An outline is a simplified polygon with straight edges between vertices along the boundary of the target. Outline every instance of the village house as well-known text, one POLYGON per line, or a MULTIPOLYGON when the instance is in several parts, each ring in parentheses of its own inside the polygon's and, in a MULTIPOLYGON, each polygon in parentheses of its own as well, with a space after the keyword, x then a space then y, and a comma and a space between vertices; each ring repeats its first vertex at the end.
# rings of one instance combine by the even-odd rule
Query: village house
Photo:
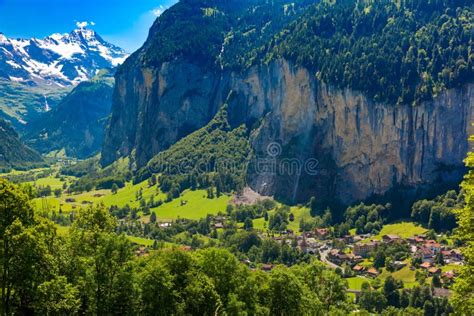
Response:
POLYGON ((219 215, 219 216, 214 217, 212 227, 215 229, 220 229, 225 228, 226 217, 222 216, 219 215))
POLYGON ((421 235, 415 235, 415 236, 407 238, 407 241, 411 244, 413 245, 420 244, 424 243, 425 239, 425 236, 421 235))
POLYGON ((427 262, 422 262, 424 263, 420 264, 420 268, 425 269, 427 270, 431 268, 432 266, 430 262, 426 261, 427 262))
POLYGON ((360 265, 356 265, 352 268, 353 270, 356 274, 360 274, 364 273, 365 269, 366 268, 360 265))
POLYGON ((402 241, 401 237, 397 235, 393 235, 387 234, 382 236, 382 241, 386 243, 393 243, 402 241))
POLYGON ((303 237, 303 239, 298 240, 298 245, 300 249, 306 253, 311 254, 317 254, 318 252, 319 243, 317 242, 315 238, 307 238, 303 237))
POLYGON ((135 252, 135 255, 138 257, 144 257, 149 256, 149 252, 148 248, 144 246, 140 246, 135 252))
POLYGON ((441 245, 435 241, 433 240, 429 240, 425 242, 424 247, 429 249, 435 254, 439 253, 441 250, 441 245))
POLYGON ((363 260, 361 256, 357 256, 351 253, 347 254, 337 249, 333 249, 329 252, 328 257, 330 261, 339 265, 344 264, 342 263, 347 263, 351 265, 359 262, 363 260))
POLYGON ((364 257, 368 257, 370 254, 376 250, 380 242, 376 241, 369 241, 371 242, 363 243, 359 242, 359 243, 354 244, 353 253, 358 256, 364 257))
POLYGON ((252 263, 251 262, 249 259, 242 259, 240 262, 248 266, 252 263))
POLYGON ((172 226, 172 223, 168 222, 162 222, 164 223, 160 223, 159 226, 161 228, 168 228, 172 226))
POLYGON ((434 257, 435 255, 431 248, 422 246, 423 247, 418 248, 416 255, 424 262, 434 263, 434 257))
POLYGON ((451 284, 453 282, 456 275, 456 272, 451 270, 449 271, 447 271, 441 274, 443 275, 441 276, 444 284, 451 284))
POLYGON ((442 253, 446 263, 448 263, 454 261, 460 261, 462 260, 462 256, 460 251, 457 249, 453 249, 449 250, 442 250, 441 253, 442 253))
POLYGON ((372 267, 371 269, 370 267, 367 271, 367 275, 373 277, 377 277, 379 274, 380 273, 376 270, 378 269, 376 269, 372 267))
POLYGON ((224 224, 220 222, 217 222, 215 223, 211 226, 215 229, 222 229, 224 228, 224 224))
POLYGON ((318 228, 314 231, 316 232, 316 236, 321 239, 326 239, 329 235, 330 232, 329 229, 325 228, 318 228))
POLYGON ((432 267, 428 269, 428 272, 432 275, 436 275, 434 274, 439 275, 441 273, 441 269, 436 267, 432 267))

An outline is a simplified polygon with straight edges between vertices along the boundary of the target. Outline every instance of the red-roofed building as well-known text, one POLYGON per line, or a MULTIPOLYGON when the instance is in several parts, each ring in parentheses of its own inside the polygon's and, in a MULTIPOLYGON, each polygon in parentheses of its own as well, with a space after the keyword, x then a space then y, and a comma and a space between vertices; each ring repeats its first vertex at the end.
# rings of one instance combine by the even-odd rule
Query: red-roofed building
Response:
POLYGON ((428 240, 424 245, 425 248, 429 248, 432 252, 436 253, 435 254, 440 252, 441 250, 441 246, 440 244, 433 240, 428 240))
POLYGON ((356 265, 353 267, 353 271, 355 271, 355 273, 360 274, 364 272, 365 268, 365 267, 358 265, 356 265))
POLYGON ((429 269, 428 270, 429 273, 434 275, 435 274, 439 274, 441 273, 441 269, 436 267, 433 267, 429 269))
POLYGON ((420 264, 420 268, 425 269, 430 269, 432 265, 431 264, 430 262, 422 262, 424 263, 420 264))
POLYGON ((378 269, 376 269, 372 267, 373 268, 369 268, 367 271, 367 274, 371 276, 374 276, 375 277, 379 275, 379 272, 376 270, 378 269))
POLYGON ((391 243, 398 242, 402 240, 400 236, 396 235, 387 234, 382 236, 382 241, 384 241, 386 243, 391 243))

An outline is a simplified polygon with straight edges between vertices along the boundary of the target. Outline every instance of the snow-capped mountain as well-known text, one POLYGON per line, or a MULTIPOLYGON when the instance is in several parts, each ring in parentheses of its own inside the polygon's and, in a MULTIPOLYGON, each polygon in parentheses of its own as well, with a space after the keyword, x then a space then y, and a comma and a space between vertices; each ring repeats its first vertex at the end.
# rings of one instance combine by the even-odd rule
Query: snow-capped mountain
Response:
POLYGON ((24 83, 30 85, 48 85, 67 86, 74 85, 91 78, 101 69, 114 67, 122 63, 128 55, 124 50, 103 40, 95 31, 85 28, 78 28, 67 34, 54 34, 43 39, 10 39, 0 32, 0 77, 11 81, 24 83))

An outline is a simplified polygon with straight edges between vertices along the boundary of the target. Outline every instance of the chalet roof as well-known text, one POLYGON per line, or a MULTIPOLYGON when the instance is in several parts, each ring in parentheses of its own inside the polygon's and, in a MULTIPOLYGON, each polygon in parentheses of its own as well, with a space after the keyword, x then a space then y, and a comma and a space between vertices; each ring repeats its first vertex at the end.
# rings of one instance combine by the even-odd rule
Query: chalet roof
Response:
POLYGON ((440 272, 442 270, 436 267, 433 267, 429 269, 428 268, 428 272, 432 274, 435 274, 440 272))
POLYGON ((431 263, 427 262, 423 262, 420 266, 422 268, 429 269, 431 267, 431 263))
POLYGON ((367 273, 374 275, 378 275, 379 273, 376 269, 372 267, 373 268, 369 268, 367 271, 367 273))
POLYGON ((419 251, 424 255, 432 255, 433 253, 431 249, 425 247, 421 247, 419 251))
POLYGON ((354 271, 363 271, 365 268, 364 267, 359 265, 355 265, 353 268, 354 271))

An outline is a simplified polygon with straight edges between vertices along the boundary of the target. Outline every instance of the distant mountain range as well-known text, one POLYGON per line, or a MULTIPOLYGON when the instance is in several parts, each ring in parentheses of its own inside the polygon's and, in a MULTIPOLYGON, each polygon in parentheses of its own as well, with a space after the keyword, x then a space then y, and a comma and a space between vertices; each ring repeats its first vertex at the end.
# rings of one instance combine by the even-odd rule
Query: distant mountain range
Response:
POLYGON ((0 32, 0 117, 11 123, 14 128, 22 135, 29 133, 30 123, 38 120, 42 114, 53 110, 70 91, 80 83, 90 80, 98 74, 100 70, 114 68, 123 62, 128 56, 124 50, 103 40, 95 31, 85 28, 78 28, 67 34, 54 34, 43 39, 11 39, 0 32))
POLYGON ((68 34, 54 34, 43 39, 10 39, 0 32, 0 77, 9 81, 22 83, 32 86, 53 86, 64 87, 78 84, 95 76, 100 69, 116 67, 124 61, 128 55, 124 50, 103 40, 94 30, 79 27, 68 34))

